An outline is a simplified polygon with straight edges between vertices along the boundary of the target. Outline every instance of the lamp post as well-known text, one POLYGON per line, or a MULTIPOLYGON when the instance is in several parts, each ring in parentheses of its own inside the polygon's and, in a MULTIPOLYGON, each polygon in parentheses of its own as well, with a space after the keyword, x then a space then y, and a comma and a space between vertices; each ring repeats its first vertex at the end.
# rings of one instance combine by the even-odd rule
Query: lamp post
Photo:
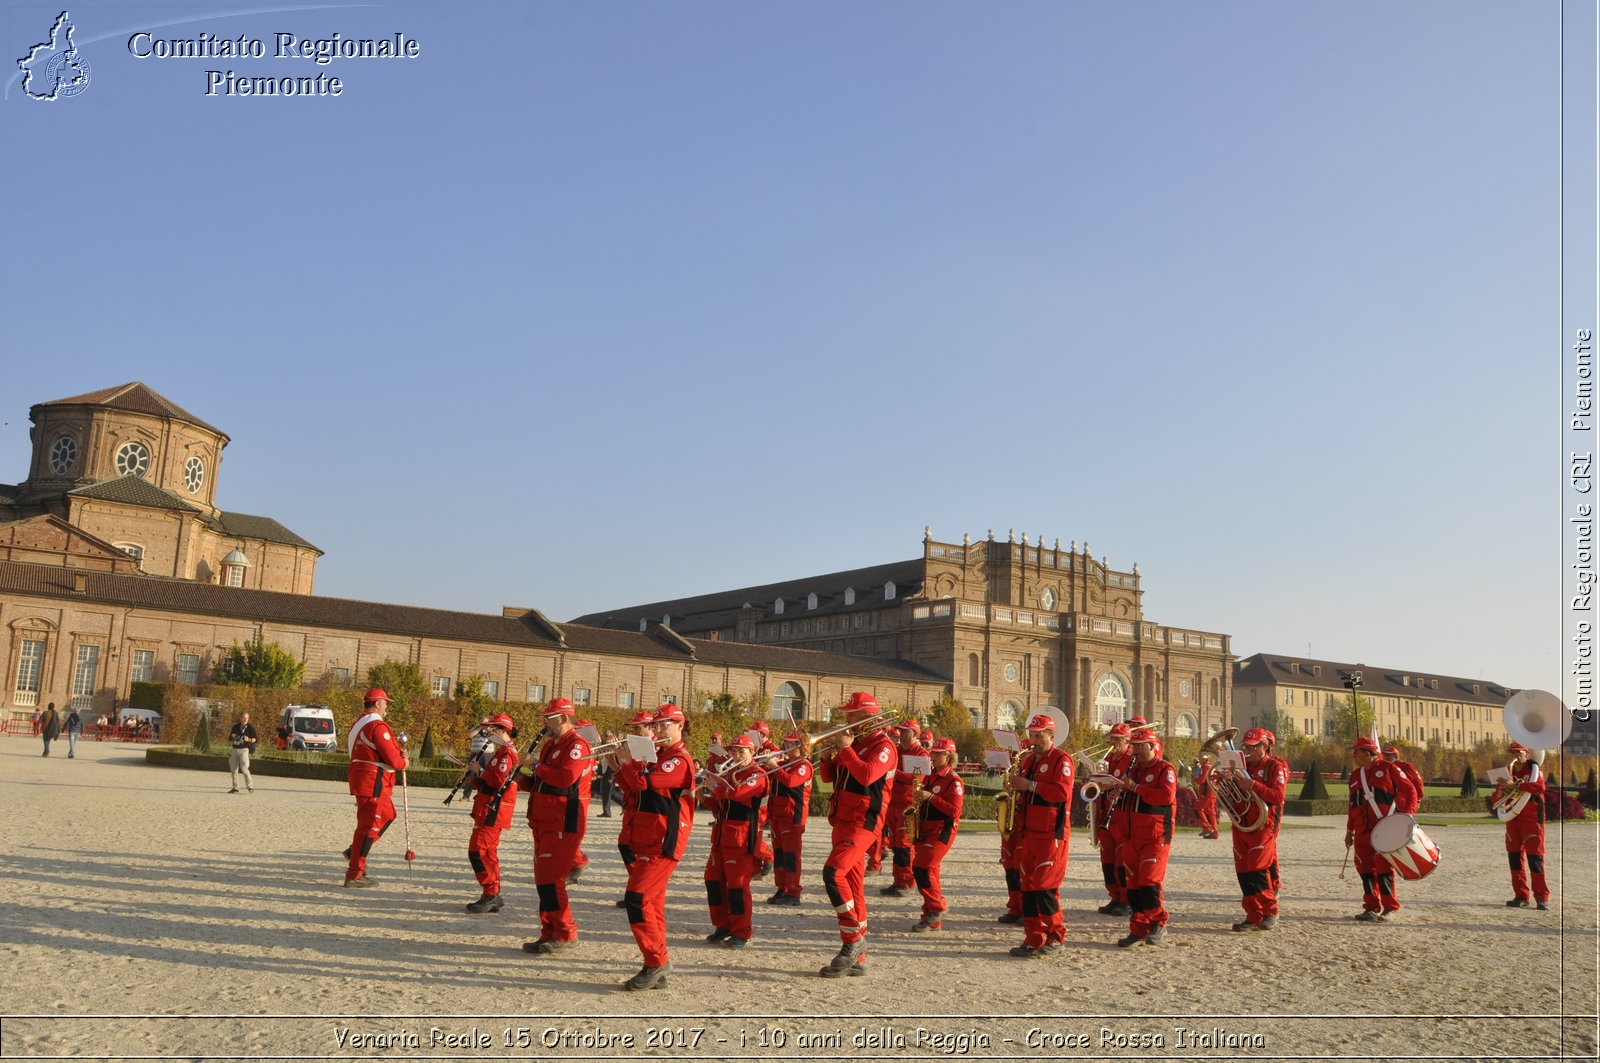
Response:
POLYGON ((1349 690, 1352 701, 1352 714, 1354 732, 1351 739, 1360 737, 1359 691, 1363 684, 1363 673, 1358 669, 1350 672, 1343 680, 1343 685, 1349 690))

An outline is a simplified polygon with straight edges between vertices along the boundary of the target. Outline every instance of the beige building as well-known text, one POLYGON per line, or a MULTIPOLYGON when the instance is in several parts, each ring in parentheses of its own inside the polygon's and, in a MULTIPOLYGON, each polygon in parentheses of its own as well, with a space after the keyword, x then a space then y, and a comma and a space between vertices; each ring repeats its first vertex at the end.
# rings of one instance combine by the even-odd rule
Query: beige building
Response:
POLYGON ((221 456, 230 437, 138 382, 34 405, 30 410, 32 451, 26 479, 14 486, 0 485, 0 560, 34 560, 59 546, 63 523, 73 530, 75 561, 97 568, 111 563, 104 546, 133 557, 146 574, 310 595, 320 550, 273 519, 223 510, 216 503, 221 456))
POLYGON ((1274 710, 1291 721, 1297 732, 1312 739, 1332 735, 1334 715, 1351 701, 1347 682, 1352 672, 1361 672, 1360 694, 1373 704, 1380 737, 1421 746, 1436 743, 1447 748, 1470 749, 1486 738, 1500 744, 1508 741, 1502 711, 1510 693, 1500 684, 1400 669, 1383 668, 1271 654, 1257 654, 1237 662, 1234 679, 1235 725, 1244 728, 1263 724, 1274 710))
POLYGON ((804 646, 852 656, 911 661, 944 678, 981 726, 1018 727, 1039 706, 1056 705, 1074 718, 1084 715, 1103 725, 1138 714, 1161 723, 1167 735, 1209 735, 1226 725, 1231 697, 1232 659, 1226 634, 1160 625, 1144 615, 1139 566, 1123 572, 1092 556, 1088 545, 1030 542, 1027 535, 941 543, 925 532, 920 556, 905 561, 587 614, 573 622, 627 631, 661 623, 684 635, 765 646, 804 646))

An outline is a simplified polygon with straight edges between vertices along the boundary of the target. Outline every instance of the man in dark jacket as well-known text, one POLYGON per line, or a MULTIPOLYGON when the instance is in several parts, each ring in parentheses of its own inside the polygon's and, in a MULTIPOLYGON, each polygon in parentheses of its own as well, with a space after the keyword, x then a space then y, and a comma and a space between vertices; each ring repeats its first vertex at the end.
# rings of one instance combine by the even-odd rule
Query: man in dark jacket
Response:
POLYGON ((59 736, 61 728, 61 720, 57 712, 56 707, 53 702, 48 704, 47 710, 41 719, 40 731, 43 741, 43 756, 49 756, 51 743, 59 736))

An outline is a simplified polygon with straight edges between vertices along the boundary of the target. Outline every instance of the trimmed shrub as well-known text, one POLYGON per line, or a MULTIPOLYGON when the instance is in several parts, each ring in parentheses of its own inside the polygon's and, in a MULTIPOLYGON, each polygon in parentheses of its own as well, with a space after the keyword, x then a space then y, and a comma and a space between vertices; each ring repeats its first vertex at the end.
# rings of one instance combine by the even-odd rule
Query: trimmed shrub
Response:
POLYGON ((202 715, 199 720, 196 728, 192 744, 194 749, 202 753, 210 753, 211 746, 207 719, 202 715))
POLYGON ((1312 761, 1306 772, 1302 789, 1298 797, 1304 801, 1317 801, 1326 800, 1330 797, 1316 761, 1312 761))
POLYGON ((436 759, 436 754, 433 744, 433 730, 431 721, 426 727, 421 746, 421 751, 420 755, 422 759, 430 761, 436 759))
POLYGON ((1471 766, 1467 765, 1463 770, 1463 775, 1459 795, 1464 798, 1470 798, 1478 796, 1478 783, 1474 772, 1471 766))

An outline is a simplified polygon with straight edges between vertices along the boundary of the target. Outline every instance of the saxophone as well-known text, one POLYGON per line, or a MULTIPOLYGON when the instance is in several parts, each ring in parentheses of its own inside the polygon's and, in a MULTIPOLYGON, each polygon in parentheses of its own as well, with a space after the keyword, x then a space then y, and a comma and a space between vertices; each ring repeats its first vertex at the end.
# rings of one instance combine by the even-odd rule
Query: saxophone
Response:
POLYGON ((1023 753, 1019 750, 1001 779, 1001 790, 995 799, 997 823, 1002 840, 1011 840, 1016 825, 1017 795, 1009 789, 1009 784, 1016 779, 1023 753))
POLYGON ((914 778, 910 801, 904 813, 905 821, 905 830, 910 842, 914 845, 920 841, 921 819, 919 798, 922 792, 923 778, 922 774, 916 774, 914 778))

